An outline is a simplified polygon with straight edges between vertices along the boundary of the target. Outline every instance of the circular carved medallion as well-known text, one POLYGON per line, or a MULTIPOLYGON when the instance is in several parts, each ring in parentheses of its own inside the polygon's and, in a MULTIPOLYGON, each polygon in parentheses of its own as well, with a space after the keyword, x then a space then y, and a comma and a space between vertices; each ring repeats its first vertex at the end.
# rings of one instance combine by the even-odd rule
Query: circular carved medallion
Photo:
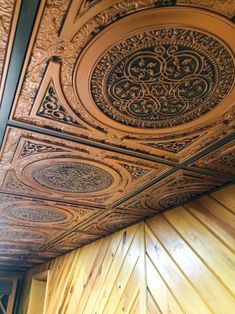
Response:
POLYGON ((6 238, 18 240, 35 240, 44 239, 45 237, 44 235, 33 233, 26 231, 14 231, 4 230, 0 230, 0 234, 1 238, 6 238))
POLYGON ((194 8, 173 7, 169 8, 152 9, 136 13, 113 23, 93 38, 78 58, 74 72, 74 90, 79 101, 90 116, 92 123, 98 122, 108 127, 126 133, 137 133, 142 135, 171 134, 175 132, 180 132, 211 123, 231 108, 235 98, 235 63, 234 58, 235 44, 234 40, 235 30, 232 23, 218 15, 194 8))
POLYGON ((15 208, 11 209, 10 214, 12 217, 23 220, 34 222, 43 222, 41 223, 48 222, 57 222, 62 221, 66 219, 66 215, 63 214, 52 209, 46 208, 41 207, 43 208, 27 207, 29 208, 15 208))
POLYGON ((158 203, 158 204, 160 207, 161 208, 167 208, 171 207, 188 202, 192 200, 202 194, 203 194, 204 191, 184 191, 182 192, 176 193, 171 195, 167 195, 167 196, 160 199, 158 203))
POLYGON ((71 162, 57 162, 49 165, 43 166, 38 167, 33 173, 33 177, 36 182, 45 187, 54 190, 61 192, 72 193, 84 193, 95 192, 103 190, 107 188, 112 184, 113 180, 111 175, 104 170, 92 165, 87 164, 83 163, 71 162))
POLYGON ((91 75, 90 87, 93 100, 99 109, 111 119, 128 126, 149 129, 167 128, 181 125, 199 118, 220 104, 229 93, 234 83, 234 63, 230 52, 222 42, 207 34, 192 29, 167 27, 140 32, 121 41, 110 49, 100 58, 95 66, 91 75))

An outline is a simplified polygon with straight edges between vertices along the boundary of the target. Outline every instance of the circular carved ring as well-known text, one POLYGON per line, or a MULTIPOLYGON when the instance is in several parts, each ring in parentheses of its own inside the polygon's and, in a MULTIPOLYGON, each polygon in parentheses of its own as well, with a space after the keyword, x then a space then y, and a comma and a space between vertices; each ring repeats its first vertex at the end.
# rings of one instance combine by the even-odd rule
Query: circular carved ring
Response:
POLYGON ((180 130, 196 125, 217 117, 227 110, 235 96, 234 84, 235 70, 235 64, 232 52, 235 48, 233 37, 235 33, 234 28, 230 22, 214 14, 210 14, 198 9, 174 8, 163 8, 144 12, 138 13, 115 23, 103 31, 87 48, 78 60, 74 78, 77 96, 90 114, 104 124, 124 131, 138 133, 156 133, 172 132, 172 128, 180 130))
POLYGON ((34 187, 45 192, 53 192, 73 195, 78 194, 87 196, 110 191, 111 189, 115 189, 119 184, 121 179, 119 174, 108 166, 91 161, 80 160, 64 158, 54 159, 36 161, 26 167, 23 172, 23 180, 27 182, 29 180, 34 187))
POLYGON ((3 209, 2 212, 3 215, 7 216, 7 218, 25 223, 44 223, 58 223, 67 221, 72 218, 71 217, 72 215, 68 212, 64 210, 47 206, 36 206, 32 204, 19 203, 17 206, 9 206, 3 209))

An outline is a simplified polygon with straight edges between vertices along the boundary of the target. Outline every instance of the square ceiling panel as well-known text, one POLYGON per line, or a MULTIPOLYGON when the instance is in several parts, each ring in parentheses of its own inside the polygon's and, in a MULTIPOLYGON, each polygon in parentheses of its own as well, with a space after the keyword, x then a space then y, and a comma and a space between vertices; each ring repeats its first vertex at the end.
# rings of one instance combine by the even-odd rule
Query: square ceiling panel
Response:
POLYGON ((2 41, 0 53, 0 141, 1 145, 0 166, 0 268, 24 270, 102 237, 141 220, 235 182, 234 160, 235 70, 235 28, 234 23, 235 1, 171 0, 118 0, 108 1, 64 0, 6 1, 0 0, 0 5, 3 10, 3 22, 0 27, 2 41))
POLYGON ((137 189, 141 188, 147 182, 160 177, 173 167, 167 165, 136 158, 115 152, 88 146, 53 137, 22 130, 15 128, 9 128, 6 133, 6 141, 2 148, 2 163, 0 168, 1 178, 1 189, 6 192, 25 195, 39 196, 46 199, 69 201, 76 203, 98 207, 106 207, 137 189))

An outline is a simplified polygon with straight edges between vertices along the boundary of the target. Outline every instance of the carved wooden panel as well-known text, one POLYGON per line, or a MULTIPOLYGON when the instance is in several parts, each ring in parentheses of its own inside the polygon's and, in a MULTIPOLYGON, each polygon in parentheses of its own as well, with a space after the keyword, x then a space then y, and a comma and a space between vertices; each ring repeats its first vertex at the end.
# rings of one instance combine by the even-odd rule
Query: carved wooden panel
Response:
POLYGON ((21 3, 21 0, 0 0, 0 9, 1 7, 0 16, 1 20, 0 27, 0 36, 1 40, 0 47, 0 102, 1 100, 3 91, 7 72, 10 58, 11 51, 13 43, 15 32, 20 7, 21 3))
POLYGON ((171 161, 184 161, 232 132, 232 125, 234 117, 234 60, 233 53, 235 49, 234 37, 235 33, 233 25, 228 19, 219 18, 212 12, 206 12, 190 7, 167 7, 176 1, 94 1, 88 3, 80 1, 73 1, 68 9, 68 1, 64 0, 45 7, 42 20, 35 25, 38 30, 37 36, 32 38, 29 54, 30 59, 23 72, 21 89, 19 88, 12 119, 74 135, 80 138, 87 138, 113 146, 141 152, 171 161))
POLYGON ((83 206, 78 206, 70 204, 62 204, 50 201, 32 199, 23 197, 16 196, 12 196, 1 194, 0 197, 0 206, 1 218, 0 225, 7 223, 10 225, 29 226, 33 227, 34 226, 38 228, 47 229, 58 230, 57 233, 61 228, 64 232, 67 229, 69 229, 78 223, 82 222, 100 210, 94 208, 90 208, 83 206))
POLYGON ((1 177, 0 182, 2 190, 17 193, 59 200, 69 200, 74 202, 103 207, 109 205, 141 186, 146 182, 161 175, 171 167, 147 161, 107 151, 67 141, 57 139, 52 137, 39 135, 32 132, 22 131, 9 127, 7 141, 2 153, 2 164, 0 168, 1 177))
POLYGON ((2 127, 5 132, 0 154, 0 268, 23 270, 83 245, 159 212, 208 193, 214 189, 235 180, 234 164, 235 68, 235 30, 233 21, 235 0, 223 1, 165 0, 59 0, 44 0, 40 1, 30 38, 23 34, 28 26, 24 19, 31 12, 25 9, 30 2, 8 0, 0 2, 3 14, 0 20, 1 45, 0 50, 0 96, 8 90, 6 75, 9 62, 19 62, 9 55, 13 47, 18 52, 17 42, 23 38, 27 48, 26 55, 19 49, 24 64, 16 82, 18 87, 13 102, 6 99, 0 107, 0 113, 7 122, 2 127), (16 19, 20 13, 19 25, 16 19), (6 112, 11 108, 10 117, 6 112))
POLYGON ((220 148, 216 150, 195 162, 193 165, 194 166, 201 168, 215 171, 228 174, 235 176, 235 142, 234 140, 224 145, 220 148))
POLYGON ((235 16, 235 1, 233 0, 221 0, 217 1, 211 0, 177 0, 177 5, 185 5, 189 6, 192 5, 192 6, 201 8, 206 9, 217 12, 231 18, 234 16, 235 16))
MULTIPOLYGON (((157 212, 161 210, 167 209, 192 200, 206 193, 213 190, 213 189, 226 183, 225 179, 213 177, 208 175, 201 174, 186 170, 180 170, 175 173, 169 176, 163 180, 156 184, 151 187, 130 200, 122 204, 119 208, 134 210, 141 213, 151 210, 157 212)), ((145 216, 149 216, 146 212, 145 216)))

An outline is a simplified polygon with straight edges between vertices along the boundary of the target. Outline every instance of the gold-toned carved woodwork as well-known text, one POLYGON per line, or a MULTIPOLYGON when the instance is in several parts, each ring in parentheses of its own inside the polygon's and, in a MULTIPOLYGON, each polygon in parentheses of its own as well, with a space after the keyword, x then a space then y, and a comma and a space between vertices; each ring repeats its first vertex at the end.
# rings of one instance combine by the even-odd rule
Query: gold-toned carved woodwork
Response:
POLYGON ((58 62, 50 61, 43 81, 38 92, 37 96, 35 100, 35 104, 31 113, 32 117, 39 116, 49 120, 55 123, 55 128, 58 129, 58 122, 69 125, 75 127, 86 129, 85 125, 76 117, 70 108, 64 96, 61 88, 59 79, 60 75, 60 63, 58 62))
POLYGON ((187 9, 188 16, 185 9, 169 8, 134 14, 125 19, 125 28, 121 27, 122 21, 113 24, 96 39, 91 42, 78 60, 75 75, 77 96, 87 111, 99 121, 118 130, 142 134, 165 134, 189 129, 216 118, 215 114, 222 114, 232 105, 234 78, 234 61, 229 49, 235 45, 231 40, 231 34, 232 26, 226 22, 216 26, 224 28, 221 32, 208 24, 219 20, 213 16, 204 15, 201 11, 187 9), (227 45, 223 44, 225 28, 230 33, 226 39, 227 45), (222 80, 216 84, 217 88, 212 83, 215 79, 214 75, 222 80), (180 26, 184 14, 185 27, 180 26), (195 30, 203 25, 203 33, 195 30), (213 38, 208 32, 213 32, 213 38), (87 63, 93 58, 93 63, 87 63), (230 79, 226 81, 227 74, 230 79), (210 56, 205 55, 210 51, 210 56), (213 94, 208 94, 207 89, 213 94), (209 107, 207 101, 211 102, 209 107), (197 20, 200 19, 200 26, 197 20), (125 40, 121 39, 125 36, 125 40))
POLYGON ((133 181, 137 180, 148 173, 151 170, 147 169, 146 169, 134 166, 130 164, 123 164, 123 165, 128 171, 130 173, 133 180, 133 181))
POLYGON ((62 28, 60 35, 64 40, 70 41, 79 39, 80 43, 85 43, 91 37, 92 33, 97 33, 101 27, 103 28, 113 22, 119 18, 130 14, 140 10, 144 10, 148 8, 158 7, 172 5, 176 1, 168 0, 128 0, 124 1, 112 0, 102 0, 104 1, 73 1, 70 7, 62 28), (86 2, 88 2, 88 11, 87 9, 84 15, 84 5, 86 5, 86 2))
MULTIPOLYGON (((220 67, 231 61, 229 50, 235 50, 233 38, 234 28, 231 22, 219 17, 213 13, 203 11, 198 9, 178 7, 160 7, 170 5, 170 1, 148 1, 132 1, 118 2, 102 1, 95 3, 82 14, 83 22, 77 14, 81 3, 73 0, 68 13, 68 2, 64 1, 59 4, 55 3, 45 8, 36 38, 32 38, 35 42, 26 72, 28 79, 24 79, 23 85, 15 104, 15 109, 12 118, 17 120, 67 133, 112 145, 153 155, 159 158, 175 162, 183 161, 199 152, 209 145, 232 132, 231 123, 234 119, 231 99, 234 97, 234 87, 229 94, 229 86, 221 83, 214 92, 215 99, 221 99, 220 103, 207 113, 208 106, 194 108, 188 113, 179 112, 167 120, 169 128, 146 129, 134 127, 136 116, 130 117, 129 121, 133 126, 124 125, 102 113, 93 101, 90 91, 90 75, 99 64, 99 60, 108 55, 108 47, 115 47, 122 44, 123 36, 127 42, 130 34, 144 32, 148 24, 150 35, 160 24, 162 28, 170 22, 177 30, 177 25, 181 25, 181 15, 185 22, 184 28, 188 30, 191 35, 185 41, 181 35, 180 43, 192 45, 192 40, 197 31, 197 38, 204 38, 205 42, 201 46, 203 53, 192 55, 185 56, 180 62, 187 62, 191 60, 189 65, 180 65, 181 69, 196 71, 197 80, 189 82, 186 75, 186 84, 193 84, 194 93, 201 93, 209 84, 212 92, 214 79, 208 79, 207 84, 204 79, 221 70, 220 75, 227 77, 233 75, 233 66, 220 67), (47 116, 38 116, 38 111, 41 107, 50 87, 53 87, 51 99, 54 107, 55 95, 63 108, 62 112, 51 110, 50 114, 58 115, 52 119, 47 116), (202 56, 206 60, 202 69, 193 67, 202 56), (205 49, 206 43, 213 45, 213 49, 205 49), (72 41, 68 42, 71 38, 64 39, 68 35, 73 37, 72 41), (177 149, 173 142, 180 142, 177 149), (36 98, 32 97, 39 88, 36 98), (154 4, 160 8, 151 9, 154 4), (102 22, 103 28, 96 28, 102 22), (217 59, 219 51, 224 51, 217 59), (225 99, 226 87, 228 94, 225 99), (228 53, 228 58, 226 58, 226 49, 228 53), (187 123, 187 119, 194 120, 187 123), (116 21, 110 24, 109 20, 116 21), (69 116, 64 115, 65 111, 69 116)), ((144 110, 144 114, 150 114, 151 104, 146 104, 146 109, 137 104, 132 104, 139 115, 144 110)), ((107 69, 111 74, 115 62, 111 60, 107 69)), ((166 108, 171 113, 168 105, 162 101, 163 118, 166 108)), ((146 118, 140 118, 140 125, 146 123, 146 118)), ((185 98, 181 104, 181 109, 185 108, 185 98)), ((143 97, 150 94, 142 89, 143 97)), ((134 51, 139 46, 132 42, 134 51)), ((131 44, 126 56, 132 52, 131 44)), ((178 56, 179 47, 173 60, 178 56)), ((164 80, 166 87, 170 82, 164 80)), ((128 110, 130 104, 123 106, 128 110)), ((156 103, 152 106, 158 111, 156 103)), ((169 68, 176 69, 175 65, 169 68)), ((228 84, 233 84, 231 79, 228 84)))
POLYGON ((68 244, 78 245, 81 246, 88 243, 93 241, 101 237, 100 233, 98 232, 92 232, 86 231, 78 230, 73 232, 69 235, 70 236, 64 238, 65 244, 67 240, 68 242, 68 244))
POLYGON ((19 158, 22 158, 33 155, 34 154, 46 153, 55 152, 66 152, 66 150, 64 149, 48 145, 35 142, 35 141, 33 142, 29 140, 28 140, 26 141, 25 141, 22 147, 22 149, 20 153, 19 158))
MULTIPOLYGON (((185 170, 180 170, 175 173, 162 180, 143 192, 134 197, 130 200, 124 203, 117 208, 119 208, 135 210, 141 212, 149 210, 154 212, 159 211, 179 205, 185 203, 194 199, 226 183, 225 179, 210 176, 185 170)), ((146 214, 146 216, 150 216, 152 214, 146 214)))
POLYGON ((189 7, 183 6, 186 1, 162 0, 91 0, 42 0, 35 21, 10 119, 48 130, 43 134, 27 131, 22 128, 8 127, 1 150, 0 171, 0 252, 0 267, 16 268, 22 270, 62 254, 166 209, 196 198, 226 183, 233 173, 234 156, 232 142, 205 156, 209 146, 233 133, 235 112, 234 99, 234 74, 235 30, 232 21, 209 11, 214 10, 231 17, 234 10, 222 1, 188 1, 189 7), (204 156, 185 170, 177 171, 151 186, 159 178, 178 164, 196 156, 200 152, 204 156), (215 177, 197 172, 196 167, 216 171, 215 177), (75 141, 66 140, 64 134, 73 135, 75 141), (63 135, 56 138, 56 131, 63 135), (195 8, 196 6, 210 9, 208 10, 195 8), (118 153, 120 148, 127 154, 118 153), (91 145, 80 144, 88 141, 91 145))
POLYGON ((60 254, 65 253, 65 252, 82 246, 86 244, 94 241, 103 236, 100 232, 96 232, 80 230, 75 230, 77 231, 73 231, 68 235, 64 236, 63 239, 61 239, 50 245, 50 244, 46 247, 46 251, 45 249, 40 250, 40 257, 42 253, 47 254, 50 252, 56 252, 60 254))
POLYGON ((190 138, 191 137, 186 137, 181 139, 164 141, 155 142, 151 143, 148 143, 145 145, 156 148, 160 150, 170 152, 176 154, 180 152, 189 146, 194 142, 200 137, 203 135, 197 135, 190 138))
POLYGON ((90 208, 82 206, 77 206, 69 204, 60 204, 52 201, 40 200, 35 199, 31 198, 2 194, 0 196, 0 204, 1 218, 0 225, 7 223, 8 225, 27 226, 33 226, 39 228, 46 229, 50 229, 53 234, 53 227, 57 234, 62 231, 69 230, 73 227, 79 223, 83 222, 90 217, 95 214, 100 210, 95 208, 90 208))
POLYGON ((233 0, 220 0, 216 1, 212 0, 177 0, 177 5, 185 5, 189 6, 191 5, 195 7, 199 7, 205 9, 209 9, 212 11, 217 12, 231 18, 234 16, 235 16, 235 1, 233 0))
POLYGON ((182 125, 196 119, 212 110, 226 98, 233 86, 234 78, 234 62, 228 49, 221 43, 210 36, 195 30, 181 27, 159 28, 148 31, 140 31, 128 38, 119 42, 113 46, 104 54, 100 57, 91 74, 90 83, 90 91, 93 101, 100 111, 113 120, 130 127, 145 129, 162 129, 182 125), (218 83, 219 78, 224 84, 218 83))
POLYGON ((147 217, 145 216, 147 215, 136 211, 114 210, 110 210, 105 213, 101 215, 97 218, 95 219, 91 222, 81 227, 81 230, 83 230, 87 232, 94 232, 99 234, 106 235, 108 234, 124 228, 130 225, 131 224, 141 220, 141 218, 147 217))
POLYGON ((122 229, 147 217, 153 215, 153 210, 149 208, 141 208, 141 210, 134 208, 129 208, 122 208, 109 210, 95 218, 90 222, 80 227, 78 227, 78 231, 74 231, 79 233, 81 230, 86 232, 93 233, 103 236, 116 231, 122 229))
POLYGON ((32 189, 28 186, 20 181, 17 177, 13 171, 8 171, 5 178, 3 185, 3 189, 7 191, 15 191, 19 193, 21 192, 26 193, 31 191, 32 193, 32 189))
POLYGON ((32 230, 32 228, 28 227, 23 227, 9 226, 5 225, 0 225, 0 233, 1 241, 7 241, 16 242, 20 241, 23 243, 40 243, 40 244, 44 243, 49 240, 48 239, 48 234, 44 231, 46 230, 40 230, 40 231, 36 229, 32 230))
POLYGON ((218 172, 220 173, 224 173, 229 174, 233 176, 235 176, 235 142, 234 140, 222 146, 221 148, 217 149, 203 157, 196 162, 191 165, 193 166, 218 172))
POLYGON ((21 0, 2 0, 0 3, 1 11, 0 34, 1 41, 0 48, 0 100, 1 102, 5 82, 11 53, 15 32, 19 11, 21 3, 21 0))
POLYGON ((49 136, 45 136, 30 132, 12 128, 8 128, 8 139, 5 147, 2 151, 2 155, 5 160, 4 164, 8 164, 4 173, 4 166, 0 168, 2 175, 1 182, 3 191, 10 191, 14 193, 43 197, 48 199, 69 200, 84 204, 104 207, 110 205, 115 201, 133 191, 144 184, 147 180, 151 180, 161 175, 172 167, 157 163, 143 160, 132 157, 127 157, 121 154, 102 150, 71 142, 55 139, 49 136), (34 145, 32 150, 27 150, 27 154, 22 159, 22 152, 30 140, 30 148, 33 144, 43 148, 35 152, 34 145), (8 150, 8 144, 11 143, 9 152, 8 150), (44 150, 46 144, 46 153, 44 150))

